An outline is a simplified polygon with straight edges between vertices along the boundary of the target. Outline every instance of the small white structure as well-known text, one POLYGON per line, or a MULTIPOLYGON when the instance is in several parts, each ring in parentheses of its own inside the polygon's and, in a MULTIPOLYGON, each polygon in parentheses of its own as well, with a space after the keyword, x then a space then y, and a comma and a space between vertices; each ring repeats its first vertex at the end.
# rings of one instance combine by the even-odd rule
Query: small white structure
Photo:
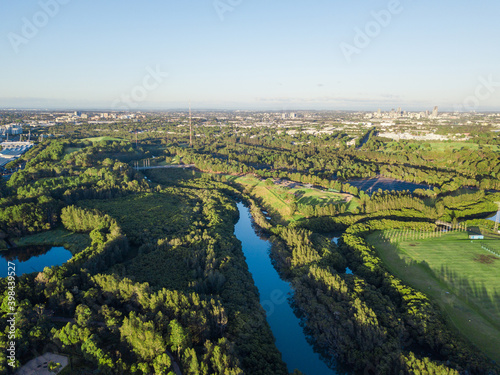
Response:
POLYGON ((474 240, 482 240, 484 239, 484 235, 469 235, 469 239, 474 240))

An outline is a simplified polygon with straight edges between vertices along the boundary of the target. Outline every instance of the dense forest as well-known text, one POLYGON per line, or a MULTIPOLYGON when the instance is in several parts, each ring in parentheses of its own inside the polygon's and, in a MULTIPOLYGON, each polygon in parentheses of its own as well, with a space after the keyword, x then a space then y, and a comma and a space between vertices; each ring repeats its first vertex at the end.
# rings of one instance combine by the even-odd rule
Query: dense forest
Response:
MULTIPOLYGON (((422 293, 406 285, 390 274, 365 237, 374 231, 388 229, 436 229, 436 219, 452 223, 469 219, 470 224, 487 225, 481 218, 497 211, 500 166, 498 154, 484 144, 472 155, 468 149, 436 151, 427 145, 384 141, 372 128, 354 148, 346 147, 346 137, 342 133, 313 138, 306 134, 292 140, 269 129, 242 134, 231 128, 214 127, 201 130, 201 124, 194 124, 199 136, 190 147, 188 130, 178 124, 142 124, 140 142, 134 143, 134 127, 109 132, 124 139, 115 141, 83 140, 92 129, 62 125, 53 131, 66 136, 41 142, 8 167, 22 167, 0 186, 0 238, 12 240, 57 229, 88 235, 91 244, 77 253, 67 263, 17 278, 17 365, 47 351, 63 353, 71 357, 71 374, 86 374, 96 369, 102 374, 214 374, 288 374, 276 345, 238 240, 233 233, 238 217, 236 201, 244 201, 250 206, 256 225, 273 240, 272 259, 281 276, 291 282, 295 291, 293 304, 317 350, 357 374, 499 374, 499 367, 449 327, 438 308, 422 293), (253 191, 228 177, 251 175, 263 180, 281 179, 353 196, 358 208, 349 212, 343 203, 327 205, 292 203, 290 210, 302 218, 289 222, 265 217, 261 210, 273 211, 253 191), (383 176, 433 186, 413 191, 364 191, 349 184, 352 179, 369 178, 383 176), (195 164, 193 169, 136 169, 147 161, 152 166, 195 164), (339 246, 330 241, 328 233, 343 231, 339 246), (355 275, 344 273, 348 266, 355 275)), ((7 328, 8 310, 8 278, 0 279, 2 300, 1 325, 7 328)), ((7 330, 1 329, 0 373, 13 373, 6 363, 7 330)))

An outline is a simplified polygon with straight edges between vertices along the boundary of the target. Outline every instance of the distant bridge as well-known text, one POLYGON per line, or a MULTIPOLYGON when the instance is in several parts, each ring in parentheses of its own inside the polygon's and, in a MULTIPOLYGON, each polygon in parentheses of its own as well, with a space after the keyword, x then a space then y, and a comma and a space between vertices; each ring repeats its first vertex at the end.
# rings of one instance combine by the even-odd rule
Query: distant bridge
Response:
POLYGON ((171 165, 159 166, 155 166, 137 167, 139 166, 134 167, 134 169, 139 170, 160 169, 183 169, 195 167, 195 164, 183 164, 181 165, 171 165))

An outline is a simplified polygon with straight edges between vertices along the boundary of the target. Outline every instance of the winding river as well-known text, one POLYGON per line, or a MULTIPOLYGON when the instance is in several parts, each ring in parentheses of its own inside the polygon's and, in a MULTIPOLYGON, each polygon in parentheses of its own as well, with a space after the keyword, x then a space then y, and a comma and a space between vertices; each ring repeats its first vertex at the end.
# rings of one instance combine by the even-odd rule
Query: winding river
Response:
POLYGON ((263 240, 255 233, 252 223, 250 212, 242 203, 238 203, 240 218, 235 227, 235 235, 241 241, 244 254, 250 271, 260 294, 260 302, 266 312, 267 320, 276 339, 276 345, 282 354, 282 358, 287 365, 289 371, 296 369, 307 375, 332 375, 337 373, 328 367, 321 359, 319 354, 314 352, 312 347, 307 340, 299 319, 295 315, 287 299, 293 295, 293 290, 288 282, 281 280, 270 259, 269 252, 271 245, 268 241, 263 240))

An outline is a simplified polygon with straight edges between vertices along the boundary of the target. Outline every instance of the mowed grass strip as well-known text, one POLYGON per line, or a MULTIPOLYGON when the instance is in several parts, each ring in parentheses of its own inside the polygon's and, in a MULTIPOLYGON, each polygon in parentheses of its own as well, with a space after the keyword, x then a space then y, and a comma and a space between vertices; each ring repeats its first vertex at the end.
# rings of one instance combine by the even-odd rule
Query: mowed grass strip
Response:
POLYGON ((266 182, 252 176, 246 176, 236 177, 232 176, 228 176, 229 180, 240 184, 250 189, 253 194, 262 199, 264 205, 272 212, 278 213, 283 220, 288 221, 294 221, 303 218, 304 216, 296 213, 292 215, 290 205, 292 202, 293 195, 297 194, 298 199, 297 204, 305 204, 313 206, 317 205, 338 204, 343 203, 346 199, 350 200, 348 211, 354 210, 358 206, 357 202, 351 195, 304 187, 301 183, 296 187, 290 187, 275 185, 267 185, 266 182))
POLYGON ((374 245, 380 257, 391 272, 408 284, 423 292, 439 305, 454 327, 484 352, 496 361, 500 361, 500 307, 500 259, 480 247, 482 243, 487 244, 493 241, 470 241, 467 233, 460 232, 447 234, 439 238, 419 239, 410 239, 397 244, 384 241, 378 232, 368 236, 368 241, 374 245))
POLYGON ((102 136, 100 137, 95 137, 85 138, 81 140, 84 141, 99 142, 104 141, 124 141, 124 139, 120 138, 106 136, 102 136))
POLYGON ((34 245, 45 245, 62 246, 68 250, 74 255, 91 245, 91 240, 88 234, 70 232, 64 229, 59 228, 48 231, 26 236, 21 238, 13 239, 14 244, 20 247, 34 245))

